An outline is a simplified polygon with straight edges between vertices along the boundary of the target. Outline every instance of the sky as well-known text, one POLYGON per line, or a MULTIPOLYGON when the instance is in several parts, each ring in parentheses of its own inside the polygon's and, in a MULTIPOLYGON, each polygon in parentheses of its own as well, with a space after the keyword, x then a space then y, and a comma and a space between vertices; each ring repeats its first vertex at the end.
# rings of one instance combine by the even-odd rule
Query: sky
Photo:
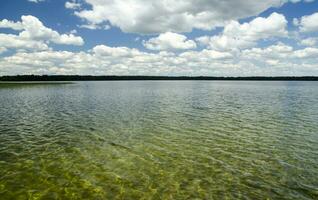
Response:
POLYGON ((178 76, 318 76, 318 0, 160 0, 5 0, 0 0, 0 75, 35 74, 62 75, 66 74, 89 75, 155 75, 178 76))

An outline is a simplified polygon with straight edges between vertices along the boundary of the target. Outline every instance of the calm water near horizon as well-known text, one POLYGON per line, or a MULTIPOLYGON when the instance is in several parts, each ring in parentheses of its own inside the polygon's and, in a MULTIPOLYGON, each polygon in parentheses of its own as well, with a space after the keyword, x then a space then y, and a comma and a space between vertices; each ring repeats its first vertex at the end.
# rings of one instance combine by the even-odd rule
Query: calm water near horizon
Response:
POLYGON ((190 81, 124 81, 120 82, 76 82, 72 84, 0 84, 0 199, 158 199, 292 199, 303 200, 318 199, 318 82, 272 82, 190 81))

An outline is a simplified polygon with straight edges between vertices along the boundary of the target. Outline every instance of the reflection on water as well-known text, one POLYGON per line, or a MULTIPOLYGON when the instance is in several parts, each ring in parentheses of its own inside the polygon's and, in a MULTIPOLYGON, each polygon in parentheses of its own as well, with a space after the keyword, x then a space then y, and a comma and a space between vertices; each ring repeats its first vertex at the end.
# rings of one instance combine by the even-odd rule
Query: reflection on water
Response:
POLYGON ((155 82, 80 82, 73 84, 17 86, 11 87, 0 85, 0 193, 1 199, 318 199, 318 82, 239 82, 169 81, 155 82))

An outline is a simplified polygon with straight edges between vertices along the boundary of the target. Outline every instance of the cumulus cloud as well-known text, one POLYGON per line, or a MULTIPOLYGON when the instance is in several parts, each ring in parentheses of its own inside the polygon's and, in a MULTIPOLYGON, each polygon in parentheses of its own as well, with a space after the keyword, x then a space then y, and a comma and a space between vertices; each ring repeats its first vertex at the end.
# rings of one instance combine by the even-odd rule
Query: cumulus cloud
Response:
POLYGON ((272 45, 268 47, 264 48, 255 48, 247 49, 242 51, 242 57, 246 59, 258 61, 265 60, 263 61, 270 60, 283 60, 289 58, 294 52, 294 48, 283 43, 277 43, 279 44, 272 45))
POLYGON ((49 48, 47 44, 51 42, 52 43, 67 45, 82 45, 85 43, 81 37, 70 34, 59 34, 58 32, 44 26, 42 22, 37 18, 33 16, 30 15, 26 16, 22 16, 20 22, 13 22, 5 19, 0 22, 0 28, 9 28, 22 31, 17 35, 11 34, 0 34, 0 46, 4 47, 7 49, 14 49, 41 50, 45 50, 49 48))
POLYGON ((84 44, 84 42, 82 38, 78 36, 76 36, 72 34, 66 35, 68 34, 59 34, 58 32, 44 26, 42 22, 37 18, 33 16, 29 15, 27 16, 22 16, 21 18, 24 30, 24 31, 19 34, 20 37, 38 40, 44 40, 54 42, 52 43, 71 45, 77 45, 79 46, 84 44))
POLYGON ((49 48, 47 44, 40 41, 30 40, 26 39, 16 35, 10 34, 1 34, 0 32, 0 47, 2 47, 6 49, 14 49, 23 50, 21 49, 30 50, 45 50, 49 48))
POLYGON ((23 29, 23 24, 20 22, 8 21, 10 20, 5 19, 3 20, 1 20, 0 23, 0 28, 9 28, 15 30, 23 30, 24 28, 23 29))
POLYGON ((317 12, 310 15, 301 17, 300 19, 294 19, 294 25, 299 26, 301 32, 313 32, 318 31, 318 12, 317 12))
POLYGON ((258 40, 271 38, 274 37, 278 37, 287 36, 287 32, 286 28, 288 23, 284 16, 280 14, 276 13, 272 13, 269 17, 265 18, 261 17, 256 18, 250 22, 241 24, 236 21, 232 21, 227 24, 224 28, 223 32, 219 35, 213 36, 211 37, 205 36, 195 39, 203 45, 207 45, 210 49, 214 49, 224 51, 236 49, 242 49, 249 48, 254 46, 258 40))
MULTIPOLYGON (((294 3, 298 3, 302 1, 303 0, 290 0, 290 2, 294 3)), ((305 4, 306 3, 314 2, 314 0, 304 0, 305 4)))
MULTIPOLYGON (((99 24, 107 22, 114 26, 118 27, 125 32, 148 34, 171 32, 189 32, 194 28, 198 29, 209 30, 219 26, 222 26, 232 20, 236 20, 248 17, 255 16, 271 7, 278 7, 289 1, 286 0, 264 0, 260 1, 250 0, 229 0, 225 1, 213 0, 190 0, 186 1, 178 0, 167 0, 163 1, 151 0, 132 0, 128 1, 116 0, 83 0, 92 7, 88 9, 83 9, 75 12, 75 15, 85 20, 91 24, 99 24)), ((298 2, 301 0, 293 1, 291 2, 298 2)))
POLYGON ((0 49, 0 55, 3 53, 7 51, 7 49, 6 48, 1 46, 0 49))
POLYGON ((243 51, 240 59, 244 60, 249 63, 252 63, 260 68, 264 67, 263 68, 271 70, 277 74, 278 73, 283 74, 289 71, 289 75, 313 75, 318 73, 317 63, 318 61, 318 49, 310 47, 296 50, 293 47, 280 43, 275 45, 264 48, 254 48, 243 51))
POLYGON ((28 2, 37 3, 46 1, 44 0, 28 0, 28 2))
POLYGON ((170 32, 166 32, 161 34, 157 37, 152 38, 147 41, 144 41, 143 44, 145 47, 151 50, 183 50, 192 49, 196 48, 196 43, 192 40, 188 40, 186 36, 179 34, 170 32))
POLYGON ((295 57, 300 58, 313 58, 317 60, 318 56, 318 50, 317 48, 313 48, 309 47, 307 48, 295 51, 294 54, 295 57))
POLYGON ((94 30, 98 29, 107 30, 111 28, 108 24, 97 24, 99 25, 95 24, 81 24, 83 25, 78 25, 79 28, 83 28, 87 29, 94 30))
POLYGON ((77 10, 75 9, 80 9, 81 8, 81 4, 76 2, 75 0, 71 1, 67 1, 65 4, 65 8, 70 9, 77 10))
MULTIPOLYGON (((104 75, 174 75, 199 76, 203 75, 212 76, 267 76, 290 75, 313 75, 318 74, 318 56, 317 39, 314 34, 307 34, 315 30, 315 14, 293 20, 299 28, 299 32, 295 33, 294 44, 290 45, 279 42, 279 38, 288 36, 286 19, 282 14, 274 13, 266 17, 256 17, 249 22, 239 23, 237 19, 255 15, 271 6, 279 6, 288 1, 276 0, 255 1, 231 0, 226 1, 206 0, 173 1, 133 0, 128 1, 110 0, 84 0, 93 7, 79 5, 79 1, 70 0, 64 5, 69 9, 74 9, 76 15, 86 20, 86 24, 78 26, 83 28, 98 29, 107 29, 111 25, 116 26, 127 32, 132 32, 146 34, 157 34, 146 40, 142 40, 143 36, 137 37, 136 42, 141 42, 147 50, 143 51, 139 49, 126 47, 114 47, 100 44, 88 50, 76 52, 54 50, 49 45, 53 44, 76 45, 83 45, 84 41, 74 30, 63 34, 45 26, 38 18, 31 16, 22 16, 20 21, 16 22, 5 19, 0 21, 0 28, 8 28, 14 30, 19 34, 12 34, 0 33, 0 75, 21 74, 81 74, 104 75), (222 30, 215 35, 199 37, 195 40, 177 32, 189 31, 194 28, 208 30, 212 29, 217 26, 223 26, 222 30), (262 40, 271 40, 269 46, 259 45, 262 40), (198 43, 204 46, 197 48, 198 43)), ((289 2, 297 3, 302 0, 293 0, 289 2)))
POLYGON ((99 46, 95 46, 92 50, 95 54, 96 55, 104 57, 130 57, 134 55, 136 55, 140 52, 136 49, 132 49, 125 47, 111 47, 104 45, 97 45, 99 46))
MULTIPOLYGON (((242 19, 248 17, 255 16, 271 7, 278 7, 289 1, 287 0, 264 0, 260 1, 250 0, 229 0, 225 1, 213 0, 190 0, 186 1, 178 0, 168 0, 164 1, 150 0, 132 0, 128 1, 116 0, 83 0, 92 7, 89 9, 83 9, 75 12, 75 15, 85 20, 90 24, 94 24, 109 23, 113 26, 119 27, 122 31, 127 32, 147 34, 152 34, 170 32, 190 32, 193 28, 205 30, 210 30, 218 26, 222 26, 232 20, 242 19)), ((302 0, 293 0, 289 2, 297 3, 302 0)), ((312 0, 305 0, 306 3, 312 0)))
POLYGON ((234 57, 234 55, 228 52, 221 52, 213 50, 209 50, 205 49, 201 51, 191 51, 185 52, 181 54, 180 55, 181 58, 186 58, 187 60, 196 61, 211 61, 213 62, 215 60, 223 60, 230 59, 234 57))
POLYGON ((308 46, 310 47, 317 46, 318 42, 318 38, 312 37, 308 37, 310 38, 301 39, 299 43, 304 46, 308 46))
POLYGON ((265 48, 255 48, 247 49, 237 53, 212 50, 189 51, 185 52, 177 53, 162 51, 155 53, 144 52, 137 49, 124 47, 112 47, 104 45, 99 45, 85 52, 76 52, 47 50, 39 52, 18 52, 10 56, 0 58, 0 70, 1 74, 73 74, 116 75, 189 75, 232 76, 243 76, 260 75, 264 76, 283 75, 310 75, 318 73, 318 69, 316 64, 318 61, 318 48, 312 48, 296 49, 283 43, 279 43, 265 48))

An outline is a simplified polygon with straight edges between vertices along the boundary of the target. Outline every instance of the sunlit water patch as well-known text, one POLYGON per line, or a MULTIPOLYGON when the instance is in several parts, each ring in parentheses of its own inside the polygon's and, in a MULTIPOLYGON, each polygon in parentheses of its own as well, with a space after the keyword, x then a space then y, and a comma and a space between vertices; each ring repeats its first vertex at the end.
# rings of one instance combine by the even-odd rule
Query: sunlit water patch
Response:
POLYGON ((73 84, 43 85, 39 84, 14 86, 0 85, 0 199, 318 199, 318 82, 232 82, 168 81, 157 82, 147 81, 145 82, 80 82, 73 84))

